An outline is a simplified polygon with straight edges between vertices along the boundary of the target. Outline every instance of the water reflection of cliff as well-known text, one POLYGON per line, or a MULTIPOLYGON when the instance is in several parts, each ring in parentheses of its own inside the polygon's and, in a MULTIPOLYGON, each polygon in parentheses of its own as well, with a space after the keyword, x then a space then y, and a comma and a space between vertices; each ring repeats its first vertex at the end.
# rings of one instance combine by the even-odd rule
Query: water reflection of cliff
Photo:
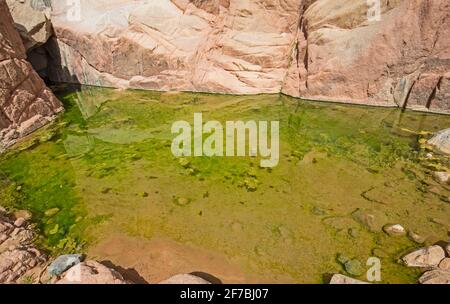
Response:
MULTIPOLYGON (((90 128, 88 123, 87 127, 82 129, 77 125, 72 126, 69 130, 69 134, 64 142, 65 148, 70 157, 74 157, 84 155, 93 149, 95 145, 95 140, 100 140, 104 142, 115 144, 131 144, 136 142, 140 142, 149 138, 153 137, 154 130, 141 129, 136 126, 132 118, 124 119, 106 119, 101 127, 95 128, 90 128)), ((74 102, 80 111, 83 119, 87 121, 95 116, 106 103, 115 99, 114 95, 114 90, 95 87, 83 87, 75 92, 74 102)))

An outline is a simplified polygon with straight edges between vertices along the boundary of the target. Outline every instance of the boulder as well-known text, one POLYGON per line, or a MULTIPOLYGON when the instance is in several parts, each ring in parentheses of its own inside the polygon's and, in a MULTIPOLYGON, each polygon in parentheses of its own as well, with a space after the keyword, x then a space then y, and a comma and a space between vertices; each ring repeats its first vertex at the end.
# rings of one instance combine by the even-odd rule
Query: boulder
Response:
POLYGON ((409 0, 379 1, 381 8, 379 18, 368 18, 368 6, 366 1, 326 0, 303 1, 303 13, 299 22, 300 28, 293 47, 290 66, 287 73, 283 88, 284 93, 309 99, 329 100, 367 104, 405 107, 415 109, 450 112, 450 63, 449 59, 450 45, 450 19, 448 15, 450 4, 449 0, 409 0))
POLYGON ((450 284, 450 271, 441 270, 437 269, 439 270, 432 270, 425 273, 420 277, 419 282, 422 284, 450 284))
POLYGON ((13 0, 6 0, 13 18, 15 22, 15 26, 18 31, 27 50, 30 50, 46 43, 53 34, 52 25, 50 20, 51 6, 51 2, 44 0, 25 0, 21 1, 13 0))
POLYGON ((369 284, 369 283, 351 278, 341 274, 335 274, 331 279, 330 284, 338 285, 351 284, 369 284))
POLYGON ((417 267, 426 268, 437 267, 440 263, 445 257, 445 253, 443 248, 437 245, 428 247, 417 250, 403 257, 403 262, 409 267, 417 267))
POLYGON ((48 273, 52 276, 59 276, 65 272, 65 271, 74 266, 82 262, 83 258, 83 255, 77 254, 72 254, 70 255, 64 255, 60 256, 51 263, 48 268, 48 273))
POLYGON ((444 130, 439 132, 432 138, 427 143, 433 146, 437 148, 436 149, 443 153, 450 154, 450 129, 446 129, 444 130))
POLYGON ((76 265, 68 270, 64 275, 62 279, 56 282, 56 284, 127 284, 123 277, 116 271, 105 266, 95 261, 88 261, 76 265))
POLYGON ((448 256, 450 257, 450 244, 447 244, 445 248, 446 251, 448 256))
POLYGON ((207 284, 211 284, 211 283, 199 277, 189 274, 180 274, 172 277, 159 283, 160 284, 207 284))
POLYGON ((14 23, 5 0, 0 0, 0 152, 17 141, 21 137, 25 136, 53 120, 55 114, 63 110, 62 104, 46 86, 43 81, 33 69, 31 65, 26 59, 26 51, 19 34, 15 28, 14 23))

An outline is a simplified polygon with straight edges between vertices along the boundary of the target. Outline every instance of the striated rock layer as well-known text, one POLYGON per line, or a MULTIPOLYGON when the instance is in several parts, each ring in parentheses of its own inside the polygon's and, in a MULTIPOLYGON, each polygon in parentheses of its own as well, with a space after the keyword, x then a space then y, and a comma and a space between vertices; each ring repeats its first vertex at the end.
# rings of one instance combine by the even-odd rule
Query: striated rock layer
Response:
MULTIPOLYGON (((369 7, 367 1, 339 0, 213 0, 209 1, 191 0, 101 0, 97 1, 81 0, 79 11, 64 1, 53 1, 52 23, 56 34, 46 46, 50 59, 46 75, 54 81, 73 82, 102 86, 165 90, 181 90, 241 94, 274 93, 282 92, 295 97, 375 105, 404 107, 450 113, 450 2, 446 0, 381 0, 381 19, 377 21, 368 18, 369 7)), ((20 24, 23 18, 17 13, 16 22, 20 24)))
POLYGON ((49 122, 55 114, 63 110, 62 105, 53 94, 46 86, 43 81, 33 69, 31 65, 26 59, 26 52, 18 32, 14 27, 14 23, 7 6, 5 0, 0 0, 0 151, 10 144, 12 144, 19 138, 26 135, 49 122))
POLYGON ((382 0, 382 12, 380 21, 368 21, 366 1, 328 0, 317 0, 308 6, 301 19, 300 26, 296 39, 291 63, 283 89, 286 94, 317 99, 329 99, 367 104, 394 105, 424 110, 449 111, 450 107, 450 2, 446 0, 382 0))

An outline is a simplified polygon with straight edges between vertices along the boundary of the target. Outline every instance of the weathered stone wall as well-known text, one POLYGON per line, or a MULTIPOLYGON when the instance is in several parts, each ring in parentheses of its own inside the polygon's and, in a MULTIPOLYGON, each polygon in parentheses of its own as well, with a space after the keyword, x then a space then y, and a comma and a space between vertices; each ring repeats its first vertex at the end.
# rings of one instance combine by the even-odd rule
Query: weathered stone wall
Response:
POLYGON ((44 83, 26 59, 26 52, 20 36, 14 26, 14 22, 9 12, 7 4, 4 0, 0 0, 0 151, 20 138, 49 122, 55 114, 63 110, 62 105, 44 83))
MULTIPOLYGON (((167 90, 183 90, 240 94, 273 93, 281 92, 298 97, 377 105, 406 107, 423 110, 450 112, 450 2, 446 0, 381 0, 382 14, 380 21, 369 21, 367 17, 368 6, 366 0, 220 0, 206 1, 184 0, 133 1, 125 0, 81 0, 81 20, 69 20, 67 13, 71 8, 63 1, 53 1, 52 21, 56 36, 49 43, 46 53, 51 54, 47 73, 52 80, 115 87, 167 90)), ((22 17, 17 13, 16 22, 21 23, 22 17)))

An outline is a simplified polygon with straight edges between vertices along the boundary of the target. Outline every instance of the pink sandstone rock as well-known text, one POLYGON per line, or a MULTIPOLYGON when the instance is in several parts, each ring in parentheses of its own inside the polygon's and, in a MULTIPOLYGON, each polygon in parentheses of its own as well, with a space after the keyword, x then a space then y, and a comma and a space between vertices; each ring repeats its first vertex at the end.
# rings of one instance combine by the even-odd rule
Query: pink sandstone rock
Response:
POLYGON ((282 92, 295 97, 386 106, 393 106, 450 113, 450 2, 446 0, 381 0, 381 21, 369 21, 367 15, 369 8, 366 1, 330 0, 162 0, 156 1, 132 0, 81 0, 80 20, 74 20, 68 12, 74 11, 65 1, 53 1, 52 21, 56 36, 51 39, 49 51, 52 55, 49 74, 51 80, 113 87, 167 90, 181 90, 241 94, 274 93, 282 92))
POLYGON ((26 135, 50 121, 55 114, 63 110, 62 105, 48 88, 26 60, 26 56, 25 49, 21 40, 20 36, 14 27, 14 22, 9 12, 5 0, 0 0, 0 150, 13 143, 18 138, 26 135))
POLYGON ((88 261, 77 265, 71 268, 64 274, 62 279, 56 282, 56 284, 127 284, 123 278, 119 273, 114 270, 107 267, 95 261, 88 261))

